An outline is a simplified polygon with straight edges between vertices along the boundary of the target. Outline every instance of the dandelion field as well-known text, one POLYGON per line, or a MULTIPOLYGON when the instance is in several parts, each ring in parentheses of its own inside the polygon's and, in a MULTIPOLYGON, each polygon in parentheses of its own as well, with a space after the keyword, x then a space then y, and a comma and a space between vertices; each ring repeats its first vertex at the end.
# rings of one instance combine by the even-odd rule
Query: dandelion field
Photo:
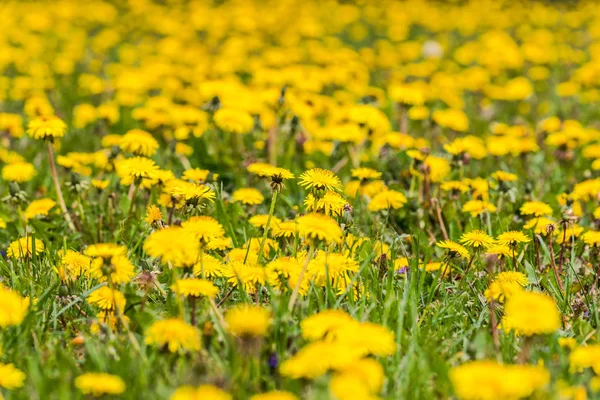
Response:
POLYGON ((599 287, 600 283, 600 87, 600 6, 595 3, 440 2, 242 1, 61 1, 1 2, 0 71, 0 399, 232 399, 271 400, 318 399, 600 399, 599 287))

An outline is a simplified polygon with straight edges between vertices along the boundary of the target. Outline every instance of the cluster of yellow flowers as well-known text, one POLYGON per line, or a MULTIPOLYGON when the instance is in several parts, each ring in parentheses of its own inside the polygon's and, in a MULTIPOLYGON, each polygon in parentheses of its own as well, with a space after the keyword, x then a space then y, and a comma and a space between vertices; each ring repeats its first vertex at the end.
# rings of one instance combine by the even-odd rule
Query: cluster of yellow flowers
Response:
POLYGON ((13 391, 28 385, 28 395, 55 382, 21 359, 34 350, 45 357, 67 342, 77 351, 65 369, 66 379, 85 396, 148 396, 130 376, 133 367, 156 373, 145 384, 164 398, 282 400, 327 396, 339 400, 398 398, 411 379, 433 386, 404 396, 473 399, 518 399, 555 393, 570 399, 600 390, 600 348, 597 342, 600 235, 600 132, 597 125, 600 97, 600 8, 593 1, 567 6, 487 0, 443 3, 423 0, 372 2, 274 0, 181 1, 128 0, 124 2, 60 0, 50 3, 9 1, 0 6, 4 18, 0 41, 0 248, 0 349, 0 388, 13 391), (427 355, 426 331, 439 354, 427 355))

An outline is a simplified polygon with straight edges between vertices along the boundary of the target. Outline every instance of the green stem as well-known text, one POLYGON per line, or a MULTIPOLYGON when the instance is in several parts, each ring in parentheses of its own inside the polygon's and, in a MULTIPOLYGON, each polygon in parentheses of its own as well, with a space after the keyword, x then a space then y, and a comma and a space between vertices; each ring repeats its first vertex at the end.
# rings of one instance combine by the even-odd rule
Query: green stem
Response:
MULTIPOLYGON (((182 299, 180 295, 176 293, 176 299, 178 307, 179 314, 179 318, 183 320, 184 320, 184 307, 182 299)), ((177 267, 173 266, 169 263, 169 267, 171 268, 172 274, 172 284, 176 285, 179 279, 178 278, 178 274, 177 267)))
POLYGON ((66 222, 72 232, 76 230, 69 213, 65 203, 61 188, 59 183, 53 154, 52 143, 48 140, 47 145, 49 158, 49 162, 52 176, 59 204, 66 222))
POLYGON ((258 255, 258 259, 259 263, 262 260, 264 247, 267 237, 270 225, 271 220, 274 213, 275 206, 278 194, 278 190, 273 190, 273 194, 269 213, 266 225, 265 226, 263 236, 260 245, 258 255))
POLYGON ((123 231, 122 237, 127 235, 128 230, 135 203, 136 197, 137 194, 139 189, 139 185, 135 185, 132 194, 131 198, 128 212, 123 231))

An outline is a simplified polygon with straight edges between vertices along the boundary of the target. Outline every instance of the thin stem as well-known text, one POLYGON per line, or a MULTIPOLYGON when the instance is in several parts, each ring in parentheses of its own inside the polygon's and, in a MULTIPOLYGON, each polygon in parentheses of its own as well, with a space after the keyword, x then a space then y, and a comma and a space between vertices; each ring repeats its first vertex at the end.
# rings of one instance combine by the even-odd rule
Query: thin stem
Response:
POLYGON ((564 291, 564 289, 562 281, 560 278, 559 272, 554 259, 555 257, 553 249, 552 237, 552 233, 550 233, 549 236, 549 247, 551 263, 554 273, 556 279, 562 294, 564 291))
POLYGON ((127 236, 127 233, 132 215, 135 203, 136 197, 137 194, 139 189, 139 185, 135 185, 135 186, 131 194, 129 208, 123 231, 123 235, 121 236, 127 236))
POLYGON ((541 263, 539 245, 537 235, 536 236, 534 232, 534 242, 536 255, 537 271, 540 272, 541 272, 541 263))
MULTIPOLYGON (((177 295, 176 296, 176 301, 178 306, 179 318, 184 319, 184 307, 183 302, 181 296, 177 295)), ((176 285, 179 279, 178 274, 177 267, 171 265, 169 261, 168 265, 171 270, 172 274, 172 283, 176 285)))
POLYGON ((167 225, 171 225, 175 209, 176 204, 175 203, 175 199, 172 199, 172 205, 169 212, 168 216, 167 225))
POLYGON ((216 316, 219 323, 223 329, 226 329, 227 325, 224 318, 222 314, 215 303, 213 299, 209 297, 208 299, 212 309, 216 316))
POLYGON ((72 232, 76 230, 72 220, 65 203, 64 199, 58 179, 54 158, 52 144, 49 140, 47 144, 49 158, 49 162, 51 170, 51 173, 53 180, 58 199, 59 204, 66 222, 72 232))
POLYGON ((235 289, 235 286, 232 286, 230 290, 228 292, 220 301, 217 305, 217 307, 220 307, 231 295, 235 289))
MULTIPOLYGON (((499 353, 500 347, 499 335, 497 327, 497 318, 495 310, 495 302, 493 297, 491 297, 488 303, 490 316, 490 327, 494 345, 496 352, 499 353)), ((488 286, 493 281, 494 271, 494 263, 487 263, 488 281, 488 286)))
POLYGON ((561 249, 559 259, 559 264, 558 269, 559 273, 562 273, 563 269, 564 253, 566 242, 566 232, 568 225, 567 223, 563 224, 563 237, 561 245, 561 249))
POLYGON ((438 223, 442 233, 444 240, 448 240, 449 238, 444 224, 441 207, 439 202, 435 197, 432 201, 436 210, 437 220, 438 218, 438 223))
POLYGON ((270 225, 271 220, 274 213, 275 206, 277 198, 278 192, 278 190, 273 190, 273 194, 269 213, 266 225, 265 226, 263 236, 260 245, 258 255, 258 261, 260 262, 263 256, 263 251, 266 241, 270 225))
POLYGON ((463 278, 464 280, 467 275, 474 260, 476 255, 475 252, 471 255, 471 257, 466 268, 462 278, 461 277, 461 281, 463 278))

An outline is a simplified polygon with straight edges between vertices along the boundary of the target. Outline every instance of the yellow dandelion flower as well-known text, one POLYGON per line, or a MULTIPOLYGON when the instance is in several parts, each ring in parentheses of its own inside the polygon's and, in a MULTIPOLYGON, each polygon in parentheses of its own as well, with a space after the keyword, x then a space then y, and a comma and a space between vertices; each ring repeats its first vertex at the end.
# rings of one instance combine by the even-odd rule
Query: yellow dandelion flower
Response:
POLYGON ((207 280, 194 278, 178 279, 171 287, 174 292, 180 295, 184 296, 188 296, 197 297, 204 296, 213 298, 216 297, 219 292, 218 288, 211 282, 207 280))
POLYGON ((396 350, 395 337, 394 333, 388 328, 371 322, 359 322, 355 321, 346 325, 342 325, 335 333, 335 341, 344 345, 348 348, 359 349, 364 355, 369 354, 379 356, 385 356, 393 354, 396 350))
POLYGON ((345 199, 341 195, 336 192, 330 191, 326 191, 322 197, 315 199, 312 193, 308 194, 304 201, 307 211, 314 211, 323 213, 330 216, 341 216, 347 203, 345 199))
POLYGON ((170 194, 173 196, 178 197, 183 199, 187 202, 191 204, 198 204, 204 201, 213 202, 216 196, 215 192, 209 187, 203 184, 199 184, 182 181, 181 182, 177 182, 174 186, 170 188, 170 194))
POLYGON ((373 197, 369 203, 367 209, 374 212, 382 210, 393 209, 398 209, 402 207, 407 201, 405 195, 400 192, 392 190, 384 190, 373 197))
POLYGON ((486 254, 489 255, 495 255, 499 257, 509 257, 513 254, 511 249, 508 245, 502 244, 495 244, 486 249, 486 254))
POLYGON ((45 198, 43 199, 35 200, 30 203, 26 209, 24 213, 26 219, 29 220, 38 216, 47 216, 50 210, 56 205, 55 201, 49 198, 45 198))
POLYGON ((524 225, 524 229, 533 229, 535 234, 540 235, 544 235, 544 236, 548 234, 548 229, 547 229, 549 225, 555 225, 554 221, 544 217, 538 217, 530 220, 524 225))
POLYGON ((559 345, 564 348, 571 350, 575 349, 578 345, 577 341, 572 337, 562 337, 557 340, 559 345))
POLYGON ((341 343, 334 341, 325 340, 312 342, 305 346, 293 356, 289 359, 284 361, 280 366, 279 371, 281 375, 295 379, 304 378, 313 379, 325 374, 327 371, 340 369, 348 367, 356 363, 365 356, 363 349, 353 347, 349 347, 346 343, 341 343))
POLYGON ((288 221, 284 221, 277 224, 273 224, 271 232, 273 236, 277 238, 282 237, 289 238, 294 237, 297 231, 297 221, 293 220, 288 221))
POLYGON ((421 268, 424 268, 426 272, 432 272, 441 271, 441 276, 444 277, 448 275, 450 271, 450 267, 448 264, 444 264, 440 262, 428 262, 427 264, 421 265, 421 268))
POLYGON ((524 273, 513 271, 505 271, 497 274, 494 280, 499 282, 516 283, 524 287, 529 284, 529 280, 524 273))
POLYGON ((202 261, 197 263, 193 266, 193 274, 198 277, 204 276, 208 278, 220 277, 223 276, 223 271, 224 265, 222 261, 211 255, 203 253, 198 257, 202 261))
POLYGON ((159 144, 156 140, 150 133, 140 129, 132 129, 122 136, 119 145, 122 150, 140 156, 149 157, 153 156, 159 148, 159 144))
POLYGON ((328 278, 335 283, 347 280, 347 274, 357 272, 359 268, 358 262, 352 258, 345 254, 333 252, 329 253, 319 251, 309 263, 307 267, 307 275, 318 285, 326 286, 328 278))
MULTIPOLYGON (((343 377, 345 381, 349 382, 353 380, 361 382, 366 387, 370 394, 376 394, 380 392, 385 380, 385 374, 382 365, 376 360, 372 358, 364 358, 346 367, 339 369, 334 376, 334 379, 343 377)), ((350 385, 351 388, 354 385, 350 385)))
POLYGON ((491 213, 497 210, 496 206, 487 201, 481 200, 469 200, 464 204, 462 208, 462 212, 466 212, 470 213, 472 217, 478 216, 486 211, 491 213))
POLYGON ((115 256, 121 256, 127 254, 127 249, 125 246, 119 245, 115 243, 97 243, 88 246, 83 253, 87 256, 97 258, 95 257, 99 257, 107 259, 111 258, 115 256))
POLYGON ((516 293, 524 290, 524 288, 529 282, 527 278, 523 273, 512 271, 505 271, 497 275, 494 280, 486 290, 484 294, 487 299, 491 301, 493 299, 502 302, 516 293))
POLYGON ((297 219, 297 227, 299 234, 307 239, 321 240, 327 243, 342 241, 342 230, 336 221, 329 217, 318 213, 309 213, 297 219))
POLYGON ((300 325, 303 338, 314 341, 315 340, 320 340, 330 333, 335 334, 335 332, 343 326, 350 324, 354 321, 350 315, 341 310, 325 310, 303 319, 300 325))
POLYGON ((580 346, 574 349, 569 355, 569 361, 571 370, 575 372, 580 371, 586 368, 593 368, 594 372, 599 373, 600 371, 600 344, 594 344, 592 345, 580 346))
POLYGON ((224 229, 220 223, 215 219, 209 216, 195 216, 182 223, 181 226, 186 233, 190 234, 202 243, 207 243, 214 238, 223 237, 225 233, 224 229))
POLYGON ((101 191, 107 188, 110 182, 107 180, 92 179, 91 182, 92 186, 98 190, 101 191))
POLYGON ((590 246, 594 246, 599 247, 600 245, 600 231, 586 231, 582 236, 583 242, 590 246))
MULTIPOLYGON (((256 253, 249 254, 244 264, 244 256, 240 259, 232 260, 230 259, 223 269, 223 275, 231 286, 236 287, 240 284, 246 292, 251 294, 255 293, 260 285, 265 285, 267 276, 267 270, 263 267, 257 264, 257 257, 256 253)), ((245 254, 247 250, 240 249, 245 254)))
POLYGON ((29 181, 35 177, 37 173, 33 164, 26 162, 16 162, 5 165, 2 169, 2 179, 8 182, 24 183, 29 181))
POLYGON ((250 132, 254 126, 254 119, 248 112, 241 110, 224 108, 220 108, 214 115, 214 121, 216 126, 220 129, 224 131, 236 134, 245 134, 250 132))
POLYGON ((463 234, 460 239, 460 242, 468 246, 475 248, 487 248, 491 247, 494 243, 494 239, 481 230, 474 230, 463 234))
POLYGON ((200 385, 199 387, 185 386, 180 387, 174 391, 169 400, 232 400, 232 396, 223 390, 213 385, 200 385))
POLYGON ((206 249, 209 250, 219 250, 223 251, 227 249, 229 249, 233 247, 233 243, 231 239, 227 237, 215 237, 210 240, 206 245, 206 249))
POLYGON ((307 189, 322 191, 328 190, 331 191, 341 191, 342 187, 341 180, 331 171, 319 168, 315 168, 307 171, 300 175, 299 185, 307 189))
POLYGON ((4 328, 10 326, 15 326, 21 324, 25 317, 29 306, 29 302, 27 299, 23 298, 17 293, 0 285, 0 327, 4 328))
POLYGON ((146 238, 143 247, 145 251, 150 257, 159 258, 163 264, 170 264, 173 266, 178 267, 193 266, 198 258, 200 249, 198 239, 190 232, 181 227, 174 226, 165 228, 155 231, 146 238))
POLYGON ((175 153, 179 155, 183 155, 188 157, 192 155, 194 151, 193 147, 187 144, 181 142, 177 142, 175 146, 175 153))
POLYGON ((30 121, 28 125, 27 134, 35 139, 42 140, 60 138, 64 136, 67 128, 66 124, 59 118, 55 116, 41 116, 30 121))
POLYGON ((125 382, 118 376, 105 373, 86 373, 79 376, 75 379, 75 386, 84 394, 88 394, 97 397, 105 395, 118 395, 124 393, 126 389, 125 382))
POLYGON ((261 177, 271 178, 271 185, 275 190, 278 185, 283 185, 283 181, 295 178, 294 174, 288 170, 284 168, 276 167, 269 164, 260 162, 250 164, 247 168, 247 171, 253 174, 255 174, 261 177))
POLYGON ((469 186, 464 183, 460 181, 446 181, 441 184, 440 187, 441 190, 446 191, 457 193, 465 193, 469 191, 469 186))
POLYGON ((263 177, 270 177, 270 171, 275 167, 267 163, 259 162, 256 162, 252 163, 246 168, 248 172, 263 177))
POLYGON ((272 316, 270 311, 263 307, 257 306, 241 305, 233 308, 228 311, 225 317, 227 328, 233 335, 240 337, 262 337, 266 336, 271 325, 272 321, 272 316))
POLYGON ((510 297, 516 293, 524 290, 522 286, 517 283, 513 282, 507 282, 493 281, 485 291, 484 295, 488 301, 495 300, 501 302, 501 303, 505 301, 505 299, 510 297))
POLYGON ((462 258, 467 259, 469 258, 469 253, 467 249, 458 243, 450 240, 438 242, 435 245, 441 248, 447 249, 451 255, 457 255, 462 258))
POLYGON ((550 382, 550 374, 543 366, 521 365, 505 365, 492 361, 482 360, 474 361, 452 368, 449 375, 455 392, 459 399, 464 400, 501 399, 513 399, 528 398, 537 390, 542 388, 550 382))
POLYGON ((528 201, 521 206, 520 211, 522 215, 532 215, 537 217, 548 216, 552 215, 552 208, 548 204, 538 201, 528 201))
POLYGON ((146 210, 146 214, 144 220, 144 221, 150 225, 155 225, 161 223, 162 221, 163 216, 161 210, 155 205, 149 205, 146 210))
POLYGON ((492 178, 493 178, 500 182, 509 182, 516 181, 518 177, 514 174, 507 172, 499 170, 491 174, 492 178))
POLYGON ((33 240, 31 236, 27 237, 23 237, 11 242, 7 250, 7 257, 12 258, 18 258, 31 257, 34 251, 36 255, 42 253, 45 248, 44 243, 37 239, 33 240))
POLYGON ((94 305, 98 307, 103 310, 114 310, 118 308, 122 312, 124 309, 126 302, 124 295, 117 290, 111 289, 107 286, 103 286, 88 294, 87 301, 90 305, 94 305))
POLYGON ((566 229, 561 229, 554 232, 557 237, 557 243, 562 244, 563 242, 568 245, 570 245, 573 239, 579 237, 584 230, 585 229, 577 224, 573 224, 566 229))
POLYGON ((26 376, 22 371, 18 369, 12 364, 6 364, 0 363, 0 387, 10 390, 16 389, 22 387, 24 383, 26 376))
POLYGON ((520 243, 526 243, 532 240, 523 233, 524 232, 518 231, 508 231, 501 234, 497 236, 497 241, 499 244, 510 245, 514 245, 520 243))
POLYGON ((116 171, 120 178, 123 185, 129 185, 133 183, 140 184, 143 180, 149 183, 153 183, 156 182, 156 175, 159 170, 158 166, 156 165, 154 161, 148 158, 138 156, 121 160, 115 163, 116 171))
POLYGON ((205 183, 207 180, 211 172, 208 170, 197 168, 187 169, 183 174, 182 179, 193 182, 198 183, 205 183))
POLYGON ((129 282, 135 275, 135 267, 126 256, 118 255, 119 256, 114 256, 105 262, 105 259, 99 257, 93 260, 89 275, 94 278, 98 279, 100 282, 104 282, 110 279, 114 284, 121 284, 129 282))
POLYGON ((71 250, 67 250, 61 257, 60 264, 58 267, 58 271, 59 275, 63 281, 71 282, 89 270, 92 262, 91 258, 78 252, 71 250))
POLYGON ((187 351, 195 351, 199 350, 201 346, 200 341, 200 334, 198 330, 181 319, 177 318, 171 318, 169 319, 156 321, 145 331, 145 343, 154 346, 167 348, 170 352, 174 353, 180 350, 187 351))
POLYGON ((114 134, 109 134, 103 137, 102 136, 101 143, 102 147, 107 148, 120 146, 122 135, 114 134))
POLYGON ((351 176, 358 179, 363 180, 373 179, 377 179, 381 178, 382 174, 382 173, 370 168, 360 167, 362 168, 356 168, 351 170, 351 176))
POLYGON ((276 391, 272 391, 254 395, 250 397, 250 400, 298 400, 298 397, 293 394, 289 392, 284 391, 280 391, 274 390, 276 391))
POLYGON ((253 188, 243 188, 235 191, 232 195, 232 197, 235 202, 239 202, 248 205, 258 205, 264 202, 264 196, 257 189, 253 188))
POLYGON ((504 330, 509 331, 514 330, 518 335, 531 336, 537 334, 547 334, 552 333, 559 329, 561 324, 560 319, 560 314, 554 301, 550 296, 540 293, 523 291, 515 293, 507 299, 505 310, 505 314, 502 321, 502 326, 504 330))

